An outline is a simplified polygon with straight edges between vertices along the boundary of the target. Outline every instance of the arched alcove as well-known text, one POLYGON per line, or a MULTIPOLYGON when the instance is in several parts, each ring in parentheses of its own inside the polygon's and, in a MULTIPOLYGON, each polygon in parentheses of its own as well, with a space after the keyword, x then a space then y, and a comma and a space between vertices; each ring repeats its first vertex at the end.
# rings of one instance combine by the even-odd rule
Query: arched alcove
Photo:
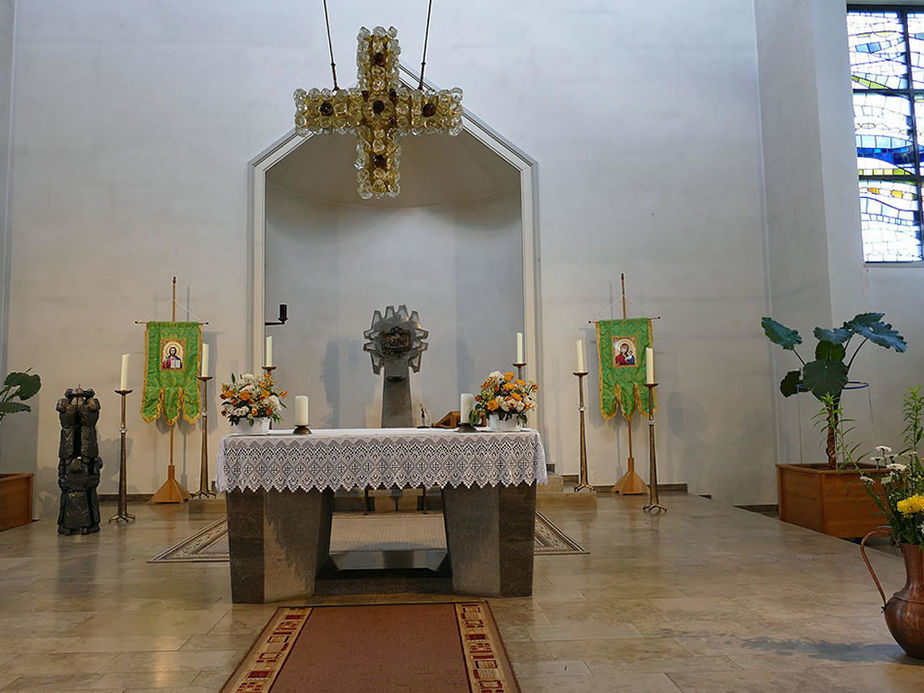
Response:
MULTIPOLYGON (((460 136, 431 135, 401 138, 401 195, 388 200, 362 200, 356 192, 354 136, 344 135, 296 136, 293 130, 251 162, 251 275, 248 328, 252 336, 248 361, 258 367, 265 334, 273 334, 278 379, 291 394, 309 394, 312 425, 319 427, 362 427, 379 425, 381 385, 361 347, 374 310, 402 304, 419 311, 423 327, 431 332, 420 373, 412 376, 413 399, 426 405, 434 419, 458 406, 458 392, 475 390, 489 370, 508 367, 515 355, 515 332, 524 331, 531 378, 540 358, 538 334, 538 252, 536 228, 535 162, 466 111, 460 136), (289 305, 289 321, 284 327, 264 327, 264 320, 274 318, 279 302, 289 305)), ((402 79, 411 84, 408 71, 402 67, 402 79)))

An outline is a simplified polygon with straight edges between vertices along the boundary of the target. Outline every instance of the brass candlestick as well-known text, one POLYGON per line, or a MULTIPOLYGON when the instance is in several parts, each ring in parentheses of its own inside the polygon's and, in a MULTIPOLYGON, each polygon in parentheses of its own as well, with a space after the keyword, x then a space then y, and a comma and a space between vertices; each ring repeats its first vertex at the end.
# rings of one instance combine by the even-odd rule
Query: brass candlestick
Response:
POLYGON ((517 378, 521 380, 525 380, 524 375, 525 368, 526 364, 525 362, 515 362, 512 364, 517 370, 517 378))
POLYGON ((293 429, 293 434, 298 435, 305 435, 313 433, 307 425, 298 425, 293 429))
POLYGON ((120 443, 121 441, 119 484, 118 513, 109 518, 108 522, 119 521, 123 521, 129 523, 135 521, 135 516, 128 513, 127 508, 126 462, 127 458, 126 441, 126 435, 127 431, 126 422, 126 396, 133 391, 130 389, 119 389, 114 391, 121 396, 120 443))
POLYGON ((574 488, 574 492, 578 493, 583 492, 595 493, 595 489, 588 482, 587 458, 586 453, 585 414, 584 394, 583 385, 583 378, 587 376, 588 371, 577 371, 572 374, 578 377, 579 393, 580 435, 580 473, 578 485, 574 488))
POLYGON ((265 374, 270 376, 272 375, 272 371, 276 369, 276 366, 270 365, 271 366, 263 365, 262 368, 265 374))
POLYGON ((200 477, 200 486, 197 492, 191 494, 192 499, 199 497, 203 498, 214 497, 218 494, 210 490, 209 484, 208 461, 208 446, 207 423, 208 410, 207 407, 207 393, 208 381, 211 380, 211 376, 198 376, 198 379, 202 386, 202 394, 201 398, 202 404, 201 414, 202 428, 201 454, 200 477))
POLYGON ((645 385, 649 391, 649 410, 648 415, 649 437, 650 476, 649 481, 649 504, 643 507, 643 511, 654 514, 662 512, 667 512, 667 508, 660 504, 659 500, 657 476, 655 444, 654 403, 654 389, 658 383, 646 383, 645 385))

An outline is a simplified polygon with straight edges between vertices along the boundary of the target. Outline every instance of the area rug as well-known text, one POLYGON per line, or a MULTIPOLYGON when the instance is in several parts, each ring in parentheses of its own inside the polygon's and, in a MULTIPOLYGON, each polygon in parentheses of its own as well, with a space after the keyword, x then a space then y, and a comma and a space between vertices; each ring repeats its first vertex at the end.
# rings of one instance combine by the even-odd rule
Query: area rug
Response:
MULTIPOLYGON (((402 513, 370 515, 338 513, 333 517, 330 553, 370 550, 416 550, 429 548, 446 549, 442 514, 402 513)), ((226 519, 222 518, 154 557, 148 562, 225 562, 229 560, 226 519)), ((584 548, 567 535, 537 509, 535 527, 535 555, 564 555, 588 553, 584 548)))
POLYGON ((487 603, 482 601, 457 603, 365 605, 347 606, 285 607, 278 609, 221 691, 225 693, 301 693, 312 691, 331 693, 368 693, 390 691, 437 691, 441 693, 516 692, 520 690, 487 603))

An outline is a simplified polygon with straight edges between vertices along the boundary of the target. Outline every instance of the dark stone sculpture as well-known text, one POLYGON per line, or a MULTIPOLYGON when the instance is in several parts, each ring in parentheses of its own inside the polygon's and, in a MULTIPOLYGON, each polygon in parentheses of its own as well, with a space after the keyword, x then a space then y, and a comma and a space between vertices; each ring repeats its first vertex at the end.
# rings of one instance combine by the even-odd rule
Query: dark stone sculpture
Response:
POLYGON ((406 305, 397 307, 387 306, 384 317, 377 309, 374 313, 371 328, 363 333, 368 342, 362 348, 370 353, 374 373, 379 374, 384 366, 385 373, 383 389, 382 427, 414 427, 408 370, 419 371, 422 352, 429 348, 425 341, 430 332, 421 328, 417 310, 409 314, 406 305))
POLYGON ((56 406, 62 426, 59 447, 58 482, 61 493, 58 520, 58 533, 67 535, 99 532, 100 518, 97 491, 102 463, 99 453, 96 426, 99 416, 100 404, 93 389, 68 388, 56 406))

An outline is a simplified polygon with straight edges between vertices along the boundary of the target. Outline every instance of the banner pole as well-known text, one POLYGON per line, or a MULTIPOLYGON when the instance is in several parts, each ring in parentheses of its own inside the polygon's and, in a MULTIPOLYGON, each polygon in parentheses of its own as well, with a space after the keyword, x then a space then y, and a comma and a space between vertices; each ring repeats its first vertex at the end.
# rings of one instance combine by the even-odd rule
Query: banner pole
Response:
MULTIPOLYGON (((618 493, 624 495, 640 495, 646 493, 647 488, 643 481, 635 471, 635 464, 633 452, 632 425, 631 419, 627 418, 628 453, 627 466, 627 471, 614 485, 611 489, 611 493, 618 493)), ((621 292, 622 314, 623 320, 627 320, 625 281, 625 273, 620 273, 621 285, 621 292)))
MULTIPOLYGON (((168 478, 152 497, 149 503, 182 503, 190 499, 190 494, 176 479, 175 475, 174 452, 175 422, 169 424, 170 430, 168 478)), ((176 322, 176 275, 172 279, 172 302, 171 321, 176 322)))

